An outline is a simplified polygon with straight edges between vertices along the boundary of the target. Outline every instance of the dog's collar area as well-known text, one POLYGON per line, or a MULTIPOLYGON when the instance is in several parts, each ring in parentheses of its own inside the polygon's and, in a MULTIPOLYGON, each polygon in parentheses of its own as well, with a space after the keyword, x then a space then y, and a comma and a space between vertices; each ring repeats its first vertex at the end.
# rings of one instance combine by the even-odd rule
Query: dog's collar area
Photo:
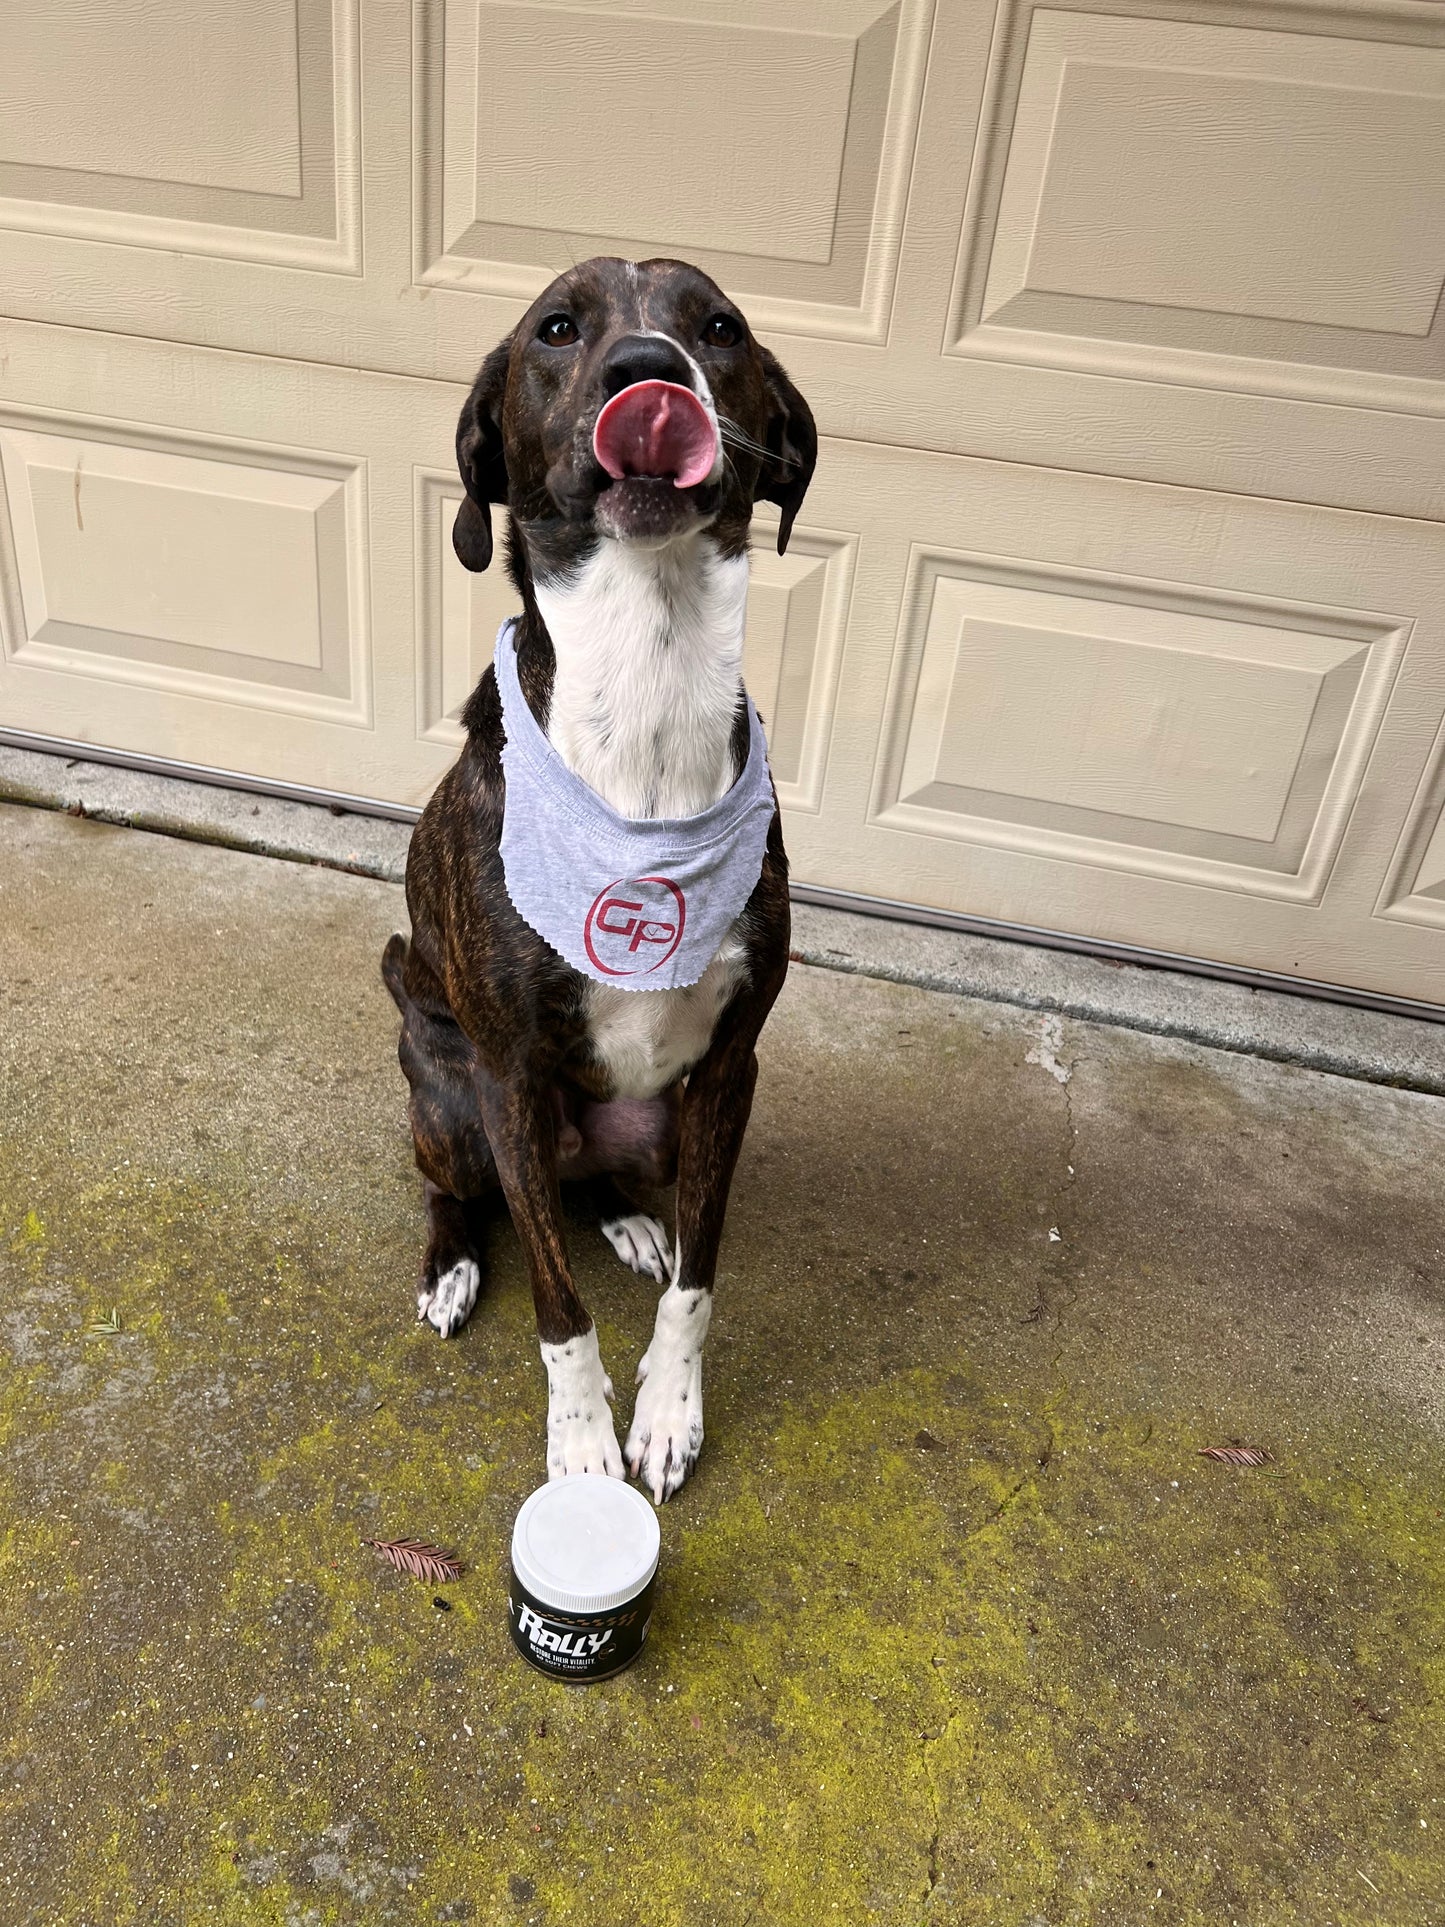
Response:
POLYGON ((702 811, 686 817, 634 818, 622 815, 566 763, 536 719, 521 687, 516 648, 517 618, 508 618, 500 627, 494 651, 494 664, 501 704, 505 740, 504 763, 510 773, 513 760, 524 761, 535 778, 551 788, 559 805, 584 823, 605 822, 619 834, 666 835, 711 839, 726 833, 751 804, 760 773, 770 799, 772 794, 765 736, 757 712, 745 690, 741 692, 749 720, 748 754, 742 769, 722 797, 702 811))
POLYGON ((640 820, 621 816, 565 763, 538 724, 519 685, 513 619, 507 620, 496 638, 495 669, 502 710, 505 793, 500 851, 507 893, 520 918, 574 968, 598 982, 633 990, 682 988, 701 979, 758 884, 776 805, 760 719, 748 698, 749 748, 743 770, 722 798, 694 817, 640 820))

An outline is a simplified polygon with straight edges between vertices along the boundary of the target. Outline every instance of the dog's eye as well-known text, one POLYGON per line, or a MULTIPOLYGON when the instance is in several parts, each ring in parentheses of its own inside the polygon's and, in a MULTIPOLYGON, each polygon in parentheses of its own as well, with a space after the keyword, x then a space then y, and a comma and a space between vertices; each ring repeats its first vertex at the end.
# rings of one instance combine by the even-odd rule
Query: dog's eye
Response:
POLYGON ((703 325, 701 340, 710 347, 729 348, 737 345, 741 339, 740 326, 728 315, 720 313, 713 316, 703 325))
POLYGON ((554 314, 544 319, 538 331, 538 339, 549 346, 560 347, 574 344, 579 338, 579 330, 571 317, 565 314, 554 314))

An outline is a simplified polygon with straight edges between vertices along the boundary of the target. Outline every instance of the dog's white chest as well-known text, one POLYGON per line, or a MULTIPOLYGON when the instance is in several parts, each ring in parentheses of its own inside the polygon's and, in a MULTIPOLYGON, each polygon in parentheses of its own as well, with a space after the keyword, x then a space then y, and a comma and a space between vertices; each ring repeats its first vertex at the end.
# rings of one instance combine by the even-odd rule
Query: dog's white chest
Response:
POLYGON ((594 1053, 611 1077, 614 1097, 652 1098, 675 1084, 705 1055, 718 1021, 746 971, 745 952, 735 926, 698 983, 674 990, 628 991, 589 981, 586 1002, 588 1036, 594 1053))
MULTIPOLYGON (((726 793, 733 779, 731 741, 739 700, 748 572, 747 555, 724 559, 701 534, 669 549, 646 550, 605 541, 582 571, 558 585, 537 584, 537 600, 553 643, 555 666, 547 733, 563 761, 620 814, 638 819, 698 815, 726 793)), ((706 1053, 718 1021, 746 972, 746 951, 734 923, 699 982, 682 988, 635 992, 588 980, 585 1009, 591 1050, 612 1079, 614 1097, 652 1098, 678 1082, 706 1053)))
POLYGON ((565 585, 537 584, 536 597, 554 646, 555 666, 547 734, 564 762, 621 815, 635 819, 695 816, 722 797, 733 779, 730 745, 739 703, 748 578, 747 555, 724 559, 700 535, 672 550, 635 552, 610 541, 565 585))

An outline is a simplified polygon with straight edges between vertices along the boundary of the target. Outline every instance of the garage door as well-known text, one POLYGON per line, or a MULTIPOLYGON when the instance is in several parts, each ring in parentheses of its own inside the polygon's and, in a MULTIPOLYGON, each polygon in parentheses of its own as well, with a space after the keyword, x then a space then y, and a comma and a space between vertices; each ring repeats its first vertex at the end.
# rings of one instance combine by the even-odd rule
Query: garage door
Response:
POLYGON ((0 724, 29 731, 415 806, 457 749, 457 714, 510 599, 500 575, 468 579, 449 557, 452 423, 477 361, 552 274, 593 251, 689 255, 735 295, 814 401, 825 440, 816 484, 789 557, 757 556, 748 673, 769 725, 797 876, 835 889, 1445 1004, 1445 37, 1438 9, 1396 0, 977 5, 955 0, 383 0, 10 0, 0 12, 0 724))

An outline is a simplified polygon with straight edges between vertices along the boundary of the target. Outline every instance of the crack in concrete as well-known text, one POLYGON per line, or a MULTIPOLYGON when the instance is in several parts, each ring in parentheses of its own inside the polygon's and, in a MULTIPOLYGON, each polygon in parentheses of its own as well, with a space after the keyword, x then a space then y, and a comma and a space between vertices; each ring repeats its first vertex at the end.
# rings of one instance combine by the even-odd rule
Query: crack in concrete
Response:
MULTIPOLYGON (((1058 1086, 1063 1102, 1063 1177, 1058 1194, 1056 1231, 1060 1232, 1057 1253, 1050 1245, 1049 1261, 1067 1296, 1052 1297, 1040 1282, 1038 1303, 1022 1323, 1039 1322, 1046 1313, 1053 1311, 1052 1336, 1057 1338, 1067 1313, 1078 1299, 1074 1248, 1062 1229, 1072 1221, 1066 1207, 1078 1184, 1078 1121, 1075 1114, 1072 1085, 1075 1072, 1088 1058, 1082 1053, 1065 1062, 1058 1056, 1064 1041, 1062 1022, 1057 1017, 1044 1020, 1039 1044, 1024 1060, 1041 1066, 1058 1086)), ((924 1883, 918 1899, 925 1917, 943 1876, 942 1841, 943 1805, 934 1762, 935 1751, 947 1742, 963 1712, 949 1692, 944 1662, 936 1655, 932 1662, 945 1719, 937 1731, 921 1733, 921 1759, 928 1786, 931 1824, 924 1883)), ((1059 1369, 1065 1348, 1061 1344, 1050 1364, 1057 1381, 1043 1408, 1044 1435, 1033 1460, 984 1520, 961 1537, 960 1544, 967 1544, 986 1533, 1013 1512, 1025 1495, 1036 1494, 1040 1480, 1053 1463, 1058 1434, 1054 1415, 1073 1387, 1059 1369)))
MULTIPOLYGON (((918 1898, 924 1915, 929 1913, 931 1900, 943 1877, 942 1846, 943 1802, 933 1760, 934 1752, 948 1741, 964 1711, 955 1701, 948 1684, 945 1661, 935 1654, 932 1661, 936 1688, 946 1717, 937 1731, 920 1733, 921 1761, 928 1787, 931 1824, 924 1883, 918 1898)), ((1051 1414, 1072 1386, 1063 1378, 1046 1407, 1046 1434, 1031 1469, 1026 1470, 983 1521, 961 1536, 960 1544, 967 1544, 993 1529, 1014 1510, 1023 1495, 1036 1492, 1040 1478, 1052 1463, 1057 1434, 1051 1414)))
MULTIPOLYGON (((919 1898, 924 1915, 943 1876, 941 1847, 943 1804, 933 1759, 934 1752, 948 1741, 963 1713, 949 1690, 945 1662, 934 1654, 935 1687, 946 1716, 936 1732, 921 1732, 921 1760, 928 1787, 931 1825, 924 1882, 919 1898)), ((993 1529, 1014 1510, 1023 1494, 1035 1492, 1040 1478, 1052 1462, 1057 1435, 1050 1412, 1071 1387, 1063 1380, 1046 1409, 1046 1434, 1032 1468, 1025 1470, 983 1521, 961 1536, 960 1544, 968 1544, 993 1529)))
POLYGON ((944 1680, 942 1664, 935 1655, 933 1665, 938 1678, 938 1690, 948 1712, 943 1724, 935 1733, 921 1733, 921 1758, 929 1793, 932 1829, 929 1841, 924 1885, 919 1896, 920 1906, 925 1917, 929 1912, 932 1899, 942 1877, 940 1853, 943 1814, 942 1801, 932 1759, 933 1751, 947 1741, 963 1710, 954 1705, 944 1680))
POLYGON ((1077 1185, 1078 1124, 1075 1116, 1072 1083, 1079 1066, 1089 1060, 1083 1052, 1064 1062, 1057 1055, 1064 1045, 1063 1020, 1051 1016, 1042 1024, 1039 1044, 1027 1053, 1024 1062, 1038 1064, 1057 1082, 1064 1106, 1064 1176, 1049 1233, 1051 1244, 1058 1243, 1055 1271, 1063 1271, 1069 1294, 1061 1303, 1053 1304, 1041 1279, 1035 1303, 1020 1323, 1038 1324, 1051 1309, 1055 1312, 1051 1335, 1058 1336, 1064 1315, 1077 1299, 1078 1287, 1067 1275, 1073 1269, 1070 1245, 1064 1229, 1069 1220, 1066 1208, 1077 1185))
MULTIPOLYGON (((955 1701, 949 1689, 945 1661, 935 1654, 932 1661, 937 1691, 945 1717, 938 1730, 921 1732, 921 1761, 928 1786, 931 1824, 924 1884, 919 1897, 925 1916, 943 1875, 942 1852, 943 1802, 933 1760, 934 1752, 948 1741, 964 1710, 955 1701)), ((962 1535, 961 1544, 967 1544, 993 1529, 1017 1506, 1021 1496, 1036 1489, 1040 1475, 1050 1466, 1056 1434, 1050 1418, 1047 1435, 1031 1469, 1026 1470, 981 1523, 962 1535)), ((1065 1384, 1055 1398, 1063 1396, 1065 1384)))
POLYGON ((923 1766, 928 1783, 933 1822, 933 1831, 929 1840, 925 1882, 920 1898, 923 1911, 926 1915, 940 1877, 939 1852, 941 1829, 940 1799, 929 1758, 929 1749, 947 1735, 949 1721, 938 1735, 923 1735, 923 1766))
MULTIPOLYGON (((1073 1058, 1069 1066, 1069 1080, 1060 1082, 1065 1112, 1065 1126, 1067 1139, 1066 1170, 1059 1213, 1060 1228, 1069 1220, 1065 1208, 1077 1187, 1078 1128, 1074 1108, 1072 1078, 1079 1065, 1088 1060, 1081 1054, 1073 1058)), ((1056 1338, 1061 1331, 1065 1315, 1077 1301, 1076 1263, 1074 1249, 1067 1237, 1060 1237, 1059 1266, 1064 1272, 1068 1296, 1058 1306, 1051 1334, 1056 1338)), ((1063 1348, 1054 1357, 1053 1365, 1056 1371, 1063 1348)), ((1060 1383, 1067 1389, 1067 1380, 1060 1383)))
MULTIPOLYGON (((1065 1172, 1058 1209, 1059 1228, 1073 1224, 1067 1207, 1078 1186, 1078 1153, 1079 1131, 1074 1107, 1073 1078, 1080 1065, 1089 1060, 1082 1052, 1070 1059, 1067 1078, 1058 1079, 1063 1100, 1066 1149, 1065 1172)), ((1051 1337, 1058 1339, 1066 1316, 1076 1303, 1080 1292, 1077 1280, 1078 1253, 1071 1237, 1061 1234, 1055 1268, 1061 1275, 1062 1289, 1065 1293, 1051 1307, 1041 1287, 1040 1306, 1054 1311, 1051 1337)), ((1050 1368, 1056 1379, 1055 1388, 1045 1403, 1043 1414, 1047 1432, 1046 1446, 1038 1464, 1041 1472, 1051 1463, 1057 1438, 1054 1415, 1073 1387, 1060 1368, 1065 1348, 1061 1343, 1052 1360, 1050 1368)))
MULTIPOLYGON (((1056 1018, 1045 1020, 1039 1046, 1027 1054, 1026 1061, 1039 1064, 1057 1083, 1064 1103, 1064 1175, 1059 1195, 1057 1233, 1071 1221, 1066 1206, 1078 1183, 1078 1127, 1071 1086, 1075 1071, 1086 1059, 1081 1053, 1066 1064, 1057 1056, 1063 1042, 1062 1023, 1056 1018)), ((943 1664, 935 1656, 936 1685, 947 1717, 937 1732, 921 1734, 923 1767, 928 1784, 931 1824, 924 1884, 919 1899, 925 1916, 943 1875, 941 1835, 943 1807, 934 1761, 936 1750, 947 1742, 963 1713, 950 1694, 943 1664)), ((962 1544, 975 1540, 1013 1512, 1026 1494, 1036 1494, 1040 1479, 1053 1463, 1058 1434, 1054 1414, 1073 1387, 1059 1369, 1065 1347, 1059 1346, 1050 1365, 1057 1382, 1043 1409, 1044 1435, 1031 1468, 1025 1470, 984 1521, 963 1536, 962 1544)), ((1071 1274, 1076 1260, 1068 1237, 1059 1235, 1057 1255, 1050 1253, 1056 1273, 1061 1270, 1067 1295, 1052 1299, 1041 1281, 1037 1305, 1023 1322, 1037 1322, 1051 1309, 1054 1314, 1051 1335, 1057 1338, 1067 1313, 1078 1299, 1078 1286, 1071 1274)))

